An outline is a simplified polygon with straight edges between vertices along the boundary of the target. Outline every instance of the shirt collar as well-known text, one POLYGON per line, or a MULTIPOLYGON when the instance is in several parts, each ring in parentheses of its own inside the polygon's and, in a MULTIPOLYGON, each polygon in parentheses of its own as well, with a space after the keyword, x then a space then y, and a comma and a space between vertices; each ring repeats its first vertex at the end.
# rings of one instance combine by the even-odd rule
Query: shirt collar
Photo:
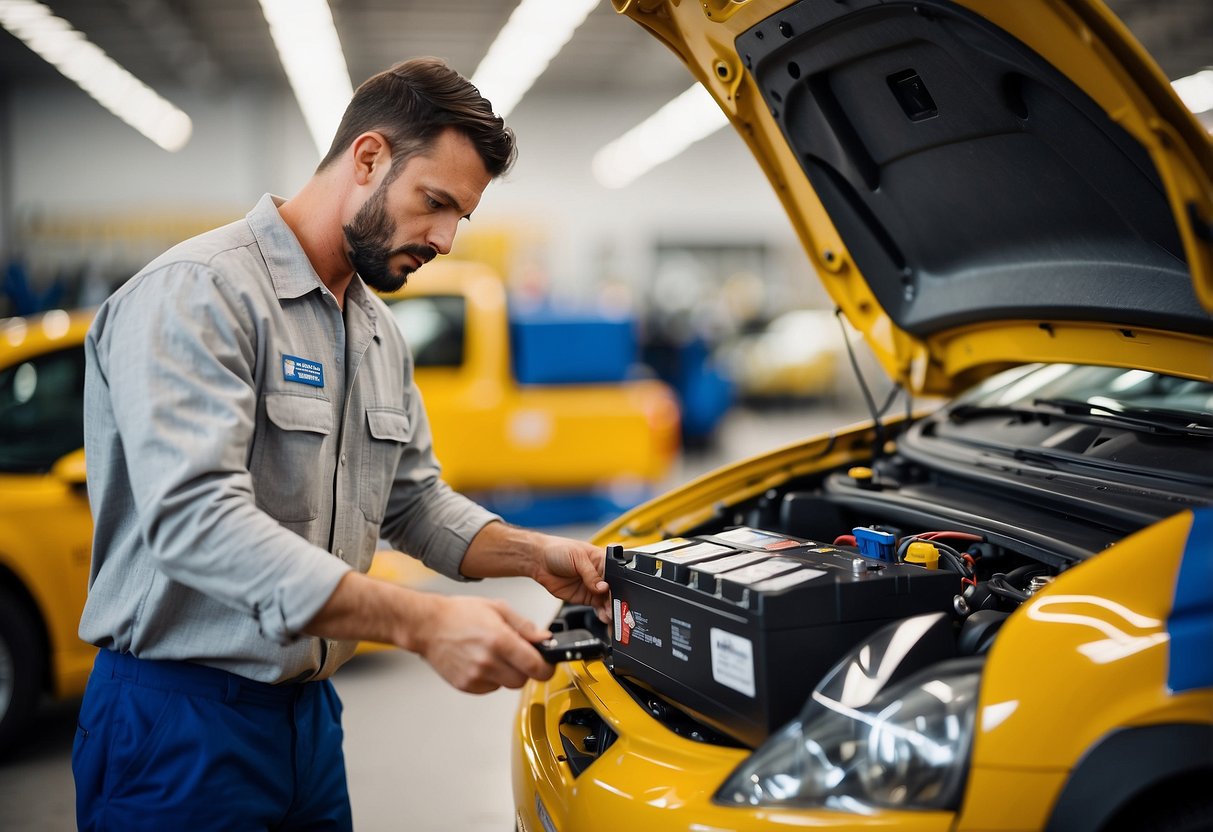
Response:
POLYGON ((379 337, 377 330, 378 317, 376 308, 372 300, 372 292, 356 273, 347 288, 345 299, 345 304, 347 311, 356 308, 361 309, 366 318, 366 323, 373 338, 378 341, 379 337))
POLYGON ((297 298, 318 288, 323 289, 323 284, 293 232, 280 215, 278 208, 286 199, 266 193, 246 216, 267 267, 278 299, 297 298))
MULTIPOLYGON (((281 197, 266 193, 246 216, 269 272, 278 299, 298 298, 314 290, 328 291, 322 282, 293 232, 281 216, 278 209, 286 200, 281 197)), ((369 291, 356 274, 347 287, 345 305, 356 304, 366 315, 373 337, 378 338, 376 310, 369 291)))

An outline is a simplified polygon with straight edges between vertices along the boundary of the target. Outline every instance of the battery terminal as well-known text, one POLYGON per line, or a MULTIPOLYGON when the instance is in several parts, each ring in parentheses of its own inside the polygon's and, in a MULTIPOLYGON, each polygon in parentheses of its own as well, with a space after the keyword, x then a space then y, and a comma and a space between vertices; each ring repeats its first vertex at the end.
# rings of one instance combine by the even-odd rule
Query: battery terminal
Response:
POLYGON ((938 569, 940 556, 939 549, 933 544, 926 541, 918 540, 909 544, 904 557, 904 562, 921 566, 931 570, 938 569))
POLYGON ((894 560, 895 556, 896 537, 893 533, 874 528, 862 527, 854 527, 853 533, 857 547, 862 555, 888 562, 894 560))

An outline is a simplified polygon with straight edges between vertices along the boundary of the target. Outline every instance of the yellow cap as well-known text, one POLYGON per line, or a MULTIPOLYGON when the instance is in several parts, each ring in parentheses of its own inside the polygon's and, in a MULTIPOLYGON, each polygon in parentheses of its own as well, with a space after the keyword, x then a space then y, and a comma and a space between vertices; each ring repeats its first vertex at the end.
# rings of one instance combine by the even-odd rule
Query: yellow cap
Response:
POLYGON ((919 564, 928 569, 938 569, 939 552, 936 546, 929 542, 920 540, 912 542, 908 547, 904 560, 907 563, 919 564))
POLYGON ((860 466, 850 467, 847 473, 850 478, 857 480, 870 480, 874 476, 871 468, 860 466))

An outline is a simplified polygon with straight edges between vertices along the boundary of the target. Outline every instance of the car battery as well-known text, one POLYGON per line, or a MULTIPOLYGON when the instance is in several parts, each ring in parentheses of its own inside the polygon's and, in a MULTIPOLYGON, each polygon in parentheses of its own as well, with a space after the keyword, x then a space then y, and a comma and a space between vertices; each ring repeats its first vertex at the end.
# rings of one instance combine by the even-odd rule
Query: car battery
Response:
POLYGON ((861 556, 853 550, 742 526, 713 535, 670 539, 634 548, 611 547, 605 568, 614 604, 611 662, 615 674, 638 682, 706 724, 752 747, 800 712, 812 690, 831 667, 866 636, 888 622, 913 615, 950 609, 960 586, 958 574, 861 556))

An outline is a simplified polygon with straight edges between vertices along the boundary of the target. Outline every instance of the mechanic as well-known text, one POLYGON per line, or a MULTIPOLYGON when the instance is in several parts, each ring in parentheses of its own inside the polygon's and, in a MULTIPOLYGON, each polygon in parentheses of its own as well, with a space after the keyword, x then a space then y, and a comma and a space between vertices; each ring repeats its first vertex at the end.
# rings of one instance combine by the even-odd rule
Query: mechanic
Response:
POLYGON ((409 351, 387 306, 368 289, 392 291, 432 257, 449 252, 459 221, 470 217, 490 181, 508 170, 516 156, 514 135, 474 86, 440 60, 424 57, 399 64, 360 85, 343 117, 330 150, 308 182, 289 201, 266 194, 244 219, 179 244, 146 266, 100 307, 87 339, 85 447, 95 530, 89 594, 80 625, 80 636, 100 648, 81 707, 73 755, 79 829, 351 829, 338 699, 329 678, 365 639, 417 652, 459 691, 486 692, 552 676, 533 643, 551 635, 499 600, 423 593, 365 575, 380 537, 451 578, 529 575, 561 600, 592 604, 607 618, 602 552, 588 543, 514 528, 442 483, 409 351))

